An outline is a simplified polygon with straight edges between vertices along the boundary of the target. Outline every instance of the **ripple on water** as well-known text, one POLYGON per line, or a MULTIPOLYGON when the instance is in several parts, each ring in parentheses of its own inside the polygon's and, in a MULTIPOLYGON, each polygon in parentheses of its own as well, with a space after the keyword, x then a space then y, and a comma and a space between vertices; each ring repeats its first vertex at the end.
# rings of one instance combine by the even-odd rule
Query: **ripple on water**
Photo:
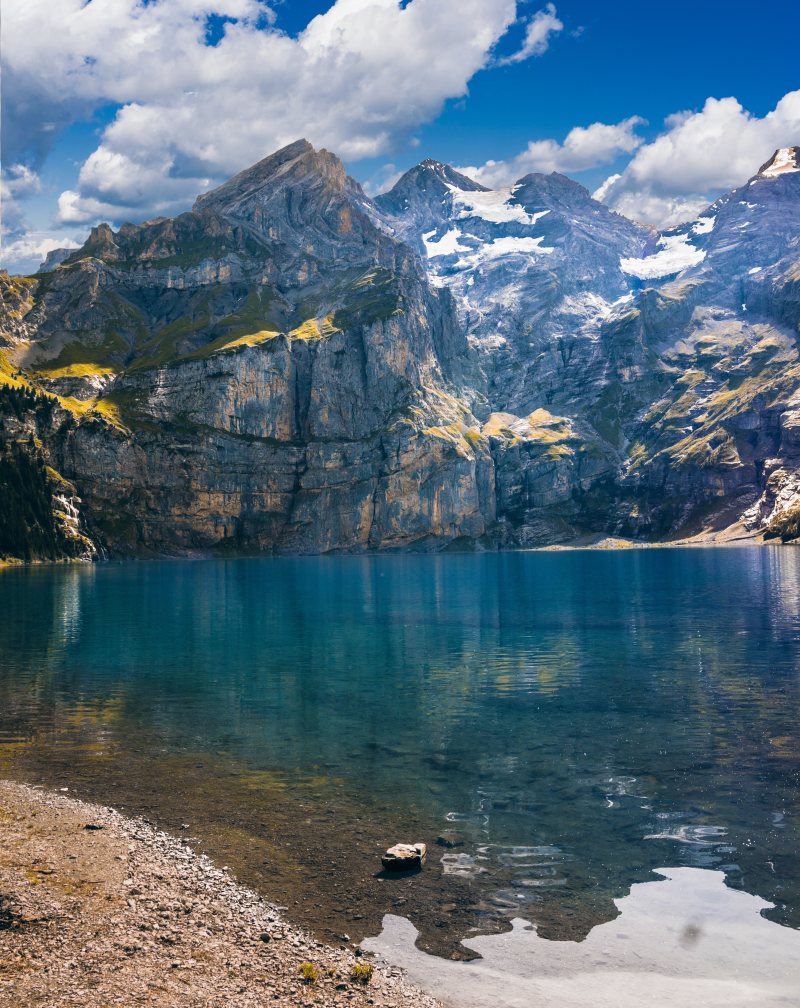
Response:
MULTIPOLYGON (((711 825, 683 825, 670 830, 645 835, 644 840, 671 840, 676 842, 701 846, 718 846, 720 840, 727 835, 727 829, 721 826, 711 825)), ((726 847, 724 852, 730 852, 730 848, 726 847)))
POLYGON ((443 874, 464 878, 475 878, 479 875, 487 873, 488 869, 483 865, 479 864, 477 859, 471 855, 463 852, 443 854, 441 861, 443 874))

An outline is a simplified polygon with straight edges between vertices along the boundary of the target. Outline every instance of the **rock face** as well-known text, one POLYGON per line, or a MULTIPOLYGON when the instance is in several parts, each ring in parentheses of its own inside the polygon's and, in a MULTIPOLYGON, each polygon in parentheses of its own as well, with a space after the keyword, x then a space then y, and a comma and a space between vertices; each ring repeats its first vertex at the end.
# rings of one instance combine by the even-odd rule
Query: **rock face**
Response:
POLYGON ((494 522, 492 462, 487 447, 442 433, 442 428, 466 429, 471 420, 468 408, 453 392, 468 364, 468 346, 448 294, 431 288, 421 262, 410 247, 394 238, 377 212, 333 156, 300 141, 199 199, 191 213, 113 232, 106 225, 94 229, 86 245, 56 270, 36 278, 5 342, 25 380, 59 397, 76 414, 74 427, 50 444, 51 462, 58 472, 75 473, 95 536, 116 554, 177 552, 209 549, 313 551, 442 546, 455 540, 479 540, 494 522))
POLYGON ((51 404, 49 421, 0 410, 4 444, 27 453, 30 440, 67 497, 73 536, 113 555, 220 551, 316 552, 546 544, 593 532, 659 539, 737 523, 753 532, 773 527, 800 505, 800 172, 797 147, 779 151, 751 180, 684 226, 658 235, 613 213, 564 175, 528 175, 508 190, 491 191, 430 159, 404 175, 389 193, 370 201, 333 155, 299 140, 199 198, 191 212, 113 231, 103 224, 59 265, 26 279, 0 275, 0 384, 33 393, 51 404))
POLYGON ((402 232, 425 255, 432 283, 450 288, 486 381, 471 404, 489 438, 495 470, 497 518, 508 541, 516 545, 551 543, 593 530, 659 540, 739 523, 754 533, 797 507, 797 411, 800 400, 798 345, 800 260, 800 148, 780 150, 745 186, 722 198, 687 225, 658 235, 608 211, 580 186, 559 174, 526 176, 507 190, 487 192, 433 161, 414 169, 378 202, 386 213, 413 224, 402 232))

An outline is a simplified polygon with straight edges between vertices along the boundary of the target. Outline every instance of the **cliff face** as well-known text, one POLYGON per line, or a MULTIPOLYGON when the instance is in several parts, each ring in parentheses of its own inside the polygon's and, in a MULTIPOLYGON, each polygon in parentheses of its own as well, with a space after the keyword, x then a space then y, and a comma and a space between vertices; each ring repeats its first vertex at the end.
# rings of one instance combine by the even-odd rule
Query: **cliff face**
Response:
POLYGON ((486 380, 476 412, 494 411, 487 419, 496 471, 497 512, 509 541, 520 545, 571 539, 578 532, 603 531, 657 540, 738 525, 746 532, 787 530, 786 516, 798 510, 798 407, 800 400, 798 283, 800 266, 800 154, 791 148, 778 152, 751 180, 704 211, 697 220, 660 235, 631 223, 590 198, 582 187, 558 174, 527 176, 505 191, 485 192, 433 161, 419 166, 378 203, 405 224, 404 236, 425 256, 432 282, 450 289, 486 380), (551 421, 530 423, 539 410, 553 415, 551 421))
POLYGON ((469 411, 454 391, 467 364, 468 348, 447 294, 431 289, 417 256, 386 229, 362 192, 333 157, 302 142, 280 152, 198 200, 194 212, 114 232, 106 226, 95 229, 86 245, 56 270, 36 277, 6 336, 7 357, 23 380, 57 396, 76 421, 47 444, 54 469, 77 482, 91 533, 113 553, 169 552, 211 549, 313 551, 444 545, 459 538, 479 539, 493 522, 492 463, 486 446, 442 435, 439 427, 469 423, 469 411))
POLYGON ((799 496, 800 171, 771 173, 770 166, 684 228, 659 236, 608 211, 564 176, 527 176, 510 191, 490 192, 437 162, 423 162, 377 202, 369 200, 335 157, 300 140, 198 199, 191 213, 113 230, 104 224, 58 266, 28 279, 1 276, 0 381, 50 403, 48 422, 0 413, 4 442, 49 466, 51 494, 69 500, 69 530, 84 553, 139 554, 218 550, 291 552, 538 544, 565 540, 585 532, 618 532, 652 539, 739 521, 757 531, 792 513, 799 496))

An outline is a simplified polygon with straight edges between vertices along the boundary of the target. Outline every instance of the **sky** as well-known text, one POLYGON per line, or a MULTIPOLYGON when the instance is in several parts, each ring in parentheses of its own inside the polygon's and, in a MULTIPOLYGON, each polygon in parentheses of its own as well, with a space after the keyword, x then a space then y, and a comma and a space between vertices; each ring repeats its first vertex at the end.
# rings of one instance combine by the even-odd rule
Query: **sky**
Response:
POLYGON ((716 0, 553 0, 151 0, 3 0, 0 7, 2 264, 12 272, 33 272, 50 249, 81 244, 94 223, 136 221, 187 211, 197 195, 300 136, 336 152, 371 195, 388 187, 405 170, 429 156, 452 165, 491 187, 507 186, 531 171, 559 171, 576 179, 616 211, 662 228, 691 218, 720 194, 746 181, 778 147, 800 144, 800 61, 797 56, 800 5, 794 0, 758 4, 716 0))

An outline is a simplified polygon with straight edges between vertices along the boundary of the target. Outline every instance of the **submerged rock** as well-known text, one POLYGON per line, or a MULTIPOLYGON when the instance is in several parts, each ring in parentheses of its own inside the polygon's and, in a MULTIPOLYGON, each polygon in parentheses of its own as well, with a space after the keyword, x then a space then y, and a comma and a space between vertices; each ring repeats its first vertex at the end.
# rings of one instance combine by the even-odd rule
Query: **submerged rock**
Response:
POLYGON ((388 872, 400 872, 420 869, 425 862, 427 849, 424 843, 419 842, 414 844, 397 844, 387 850, 381 858, 383 866, 388 872))
POLYGON ((436 844, 446 848, 453 848, 463 846, 465 842, 463 835, 455 831, 443 831, 436 839, 436 844))

